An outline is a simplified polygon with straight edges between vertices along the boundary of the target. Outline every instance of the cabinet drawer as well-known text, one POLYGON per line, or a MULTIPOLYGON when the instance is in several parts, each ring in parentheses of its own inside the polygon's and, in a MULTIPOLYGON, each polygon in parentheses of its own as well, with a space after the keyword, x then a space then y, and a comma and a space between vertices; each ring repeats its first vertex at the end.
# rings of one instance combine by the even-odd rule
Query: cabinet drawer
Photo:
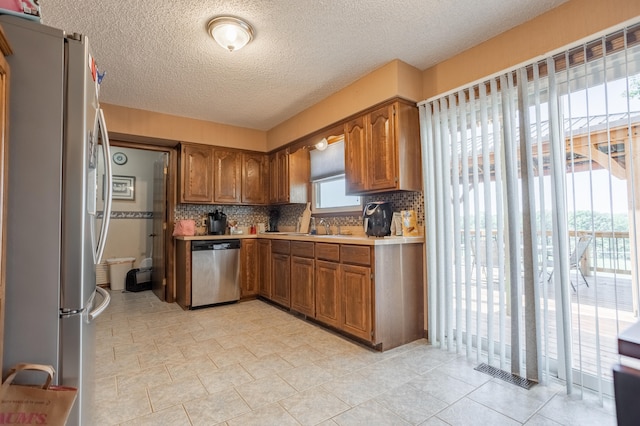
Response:
POLYGON ((342 263, 362 265, 369 266, 371 263, 371 259, 370 254, 371 250, 369 246, 349 245, 341 245, 341 259, 342 263))
POLYGON ((315 247, 317 260, 318 259, 326 260, 330 261, 339 262, 340 258, 340 247, 338 244, 320 243, 316 243, 315 247))
POLYGON ((314 256, 314 243, 312 242, 295 241, 291 241, 291 253, 298 257, 313 258, 314 256))
POLYGON ((290 254, 290 241, 282 240, 272 240, 271 245, 272 249, 272 253, 290 254))

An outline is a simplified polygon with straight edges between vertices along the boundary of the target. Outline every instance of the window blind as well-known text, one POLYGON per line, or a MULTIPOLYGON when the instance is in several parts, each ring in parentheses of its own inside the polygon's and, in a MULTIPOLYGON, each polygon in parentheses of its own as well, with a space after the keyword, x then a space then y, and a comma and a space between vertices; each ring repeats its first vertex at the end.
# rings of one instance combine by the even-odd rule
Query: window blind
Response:
POLYGON ((311 176, 311 181, 315 181, 334 176, 344 174, 345 163, 344 150, 344 141, 340 140, 329 145, 322 151, 315 149, 310 152, 311 176))

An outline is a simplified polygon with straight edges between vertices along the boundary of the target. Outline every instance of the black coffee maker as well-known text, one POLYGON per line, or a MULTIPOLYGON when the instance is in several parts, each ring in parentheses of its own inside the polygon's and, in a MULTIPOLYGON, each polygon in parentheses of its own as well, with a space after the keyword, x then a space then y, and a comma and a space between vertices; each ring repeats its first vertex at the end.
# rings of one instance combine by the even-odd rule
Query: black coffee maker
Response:
POLYGON ((226 231, 227 223, 227 216, 222 211, 216 210, 212 213, 208 213, 208 234, 213 235, 224 235, 226 231))
POLYGON ((278 232, 278 220, 280 216, 280 211, 278 210, 270 210, 269 213, 269 228, 268 232, 278 232))

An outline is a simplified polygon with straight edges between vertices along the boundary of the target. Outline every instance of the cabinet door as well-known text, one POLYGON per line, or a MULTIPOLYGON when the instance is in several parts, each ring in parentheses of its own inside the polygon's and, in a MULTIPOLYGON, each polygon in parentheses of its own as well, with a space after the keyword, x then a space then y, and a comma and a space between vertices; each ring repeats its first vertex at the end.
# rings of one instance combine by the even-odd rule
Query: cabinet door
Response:
POLYGON ((278 202, 278 157, 276 154, 272 154, 269 158, 269 203, 274 204, 278 202))
POLYGON ((318 321, 337 328, 340 327, 341 305, 340 267, 339 263, 316 260, 316 278, 315 282, 316 286, 315 303, 316 316, 315 317, 318 321))
POLYGON ((261 154, 256 154, 242 153, 242 203, 249 204, 266 204, 265 188, 266 156, 261 154))
POLYGON ((258 293, 258 278, 259 270, 257 246, 257 240, 247 239, 243 239, 241 245, 241 298, 256 296, 258 293))
POLYGON ((314 259, 291 256, 291 309, 306 315, 313 317, 315 313, 314 271, 314 259))
POLYGON ((176 240, 175 271, 176 303, 184 309, 188 309, 191 305, 191 268, 192 264, 191 253, 191 241, 176 240))
POLYGON ((181 189, 181 202, 186 203, 213 203, 213 162, 212 151, 211 147, 194 145, 183 144, 181 147, 181 162, 180 167, 181 189))
POLYGON ((394 117, 395 105, 389 105, 369 113, 367 127, 369 162, 368 189, 372 190, 395 189, 397 182, 397 150, 394 126, 394 117))
POLYGON ((272 269, 271 274, 272 294, 271 299, 276 302, 288 308, 290 307, 290 256, 288 255, 276 253, 272 253, 272 263, 271 261, 272 269))
POLYGON ((357 337, 370 341, 372 340, 372 314, 371 287, 372 283, 371 274, 371 269, 367 267, 348 265, 342 265, 341 267, 343 310, 342 314, 341 329, 357 337))
POLYGON ((271 284, 271 244, 270 240, 258 240, 258 250, 259 272, 258 276, 259 286, 259 294, 266 298, 271 299, 272 295, 271 284))
POLYGON ((215 184, 214 188, 214 203, 239 203, 241 200, 241 156, 240 152, 221 150, 216 149, 214 152, 215 184))
POLYGON ((366 132, 364 122, 364 117, 359 117, 345 124, 345 137, 344 141, 345 149, 345 164, 346 194, 358 193, 367 190, 367 161, 366 132))
POLYGON ((289 203, 289 153, 285 150, 277 153, 277 199, 279 203, 289 203))

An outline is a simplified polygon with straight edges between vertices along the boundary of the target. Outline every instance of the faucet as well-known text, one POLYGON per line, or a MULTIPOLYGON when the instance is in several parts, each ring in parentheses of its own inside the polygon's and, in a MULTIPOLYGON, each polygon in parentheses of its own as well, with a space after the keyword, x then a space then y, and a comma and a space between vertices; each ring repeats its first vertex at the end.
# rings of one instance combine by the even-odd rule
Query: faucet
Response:
POLYGON ((325 228, 325 234, 327 235, 331 235, 331 230, 329 221, 323 218, 319 220, 319 225, 323 225, 325 228))

